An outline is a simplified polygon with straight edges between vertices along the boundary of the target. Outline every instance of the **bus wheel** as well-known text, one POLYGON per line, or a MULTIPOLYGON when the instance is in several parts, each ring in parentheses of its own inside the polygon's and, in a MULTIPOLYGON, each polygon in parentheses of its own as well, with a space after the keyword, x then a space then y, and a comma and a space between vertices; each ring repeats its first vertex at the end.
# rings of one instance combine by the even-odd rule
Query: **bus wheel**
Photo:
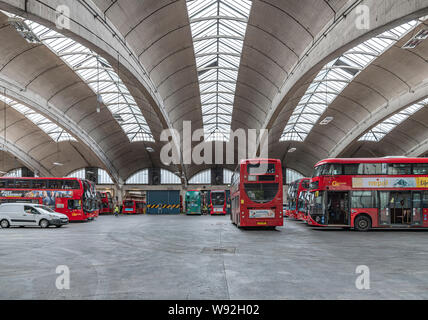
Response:
POLYGON ((10 227, 10 225, 8 221, 4 219, 4 221, 3 219, 0 223, 1 228, 6 229, 10 227))
POLYGON ((368 216, 364 215, 360 215, 355 219, 354 224, 355 230, 365 232, 371 229, 371 220, 368 216))
POLYGON ((43 219, 44 220, 41 220, 39 224, 41 228, 48 228, 49 226, 49 222, 47 220, 43 219))

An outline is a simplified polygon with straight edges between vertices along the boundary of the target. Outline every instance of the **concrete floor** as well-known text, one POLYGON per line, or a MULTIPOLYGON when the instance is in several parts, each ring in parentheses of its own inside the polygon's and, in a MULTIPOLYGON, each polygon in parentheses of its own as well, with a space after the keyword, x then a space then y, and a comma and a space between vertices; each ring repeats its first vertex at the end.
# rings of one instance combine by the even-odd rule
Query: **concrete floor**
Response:
POLYGON ((287 221, 286 226, 275 230, 239 230, 230 223, 229 217, 191 216, 146 216, 103 216, 93 223, 72 224, 63 228, 45 230, 34 228, 0 230, 0 299, 355 299, 428 299, 428 231, 377 231, 366 233, 337 230, 314 230, 297 221, 287 221), (71 275, 70 290, 57 290, 55 284, 57 277, 56 271, 57 265, 68 265, 71 275), (354 284, 358 276, 355 272, 358 265, 367 265, 370 269, 370 290, 358 290, 354 284), (217 248, 223 248, 225 252, 218 252, 217 248))

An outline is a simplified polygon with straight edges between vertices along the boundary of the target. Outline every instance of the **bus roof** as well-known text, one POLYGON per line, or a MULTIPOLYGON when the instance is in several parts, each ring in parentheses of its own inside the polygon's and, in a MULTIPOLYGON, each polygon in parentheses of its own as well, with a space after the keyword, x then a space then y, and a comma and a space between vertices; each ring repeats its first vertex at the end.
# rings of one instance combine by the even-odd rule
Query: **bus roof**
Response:
POLYGON ((240 164, 246 164, 250 162, 255 162, 253 163, 262 162, 274 162, 272 163, 280 162, 280 160, 278 159, 265 159, 259 158, 261 159, 245 159, 241 160, 240 164))
POLYGON ((381 158, 334 158, 326 159, 322 160, 315 165, 315 167, 326 164, 335 163, 344 164, 367 163, 428 163, 428 158, 419 158, 399 157, 385 157, 381 158))

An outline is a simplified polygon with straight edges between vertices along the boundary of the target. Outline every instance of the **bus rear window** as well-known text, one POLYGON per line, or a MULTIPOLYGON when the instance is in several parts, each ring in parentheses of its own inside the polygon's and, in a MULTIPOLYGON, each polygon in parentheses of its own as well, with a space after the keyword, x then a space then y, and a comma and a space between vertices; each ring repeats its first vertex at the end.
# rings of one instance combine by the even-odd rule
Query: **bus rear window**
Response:
POLYGON ((246 184, 244 185, 245 191, 249 199, 254 202, 259 203, 268 203, 272 201, 278 193, 279 187, 277 183, 264 183, 260 184, 246 184))
POLYGON ((220 192, 222 193, 212 193, 211 198, 212 196, 212 204, 215 205, 223 205, 225 200, 225 196, 224 192, 220 192))
POLYGON ((132 201, 125 201, 124 204, 124 206, 129 207, 133 207, 134 206, 134 202, 132 201))

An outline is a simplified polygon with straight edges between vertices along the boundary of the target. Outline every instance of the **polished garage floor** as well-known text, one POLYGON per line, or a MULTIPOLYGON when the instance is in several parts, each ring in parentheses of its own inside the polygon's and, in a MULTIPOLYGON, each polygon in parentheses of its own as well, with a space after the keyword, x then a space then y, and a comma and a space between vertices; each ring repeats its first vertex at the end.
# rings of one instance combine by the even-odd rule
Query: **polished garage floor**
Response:
POLYGON ((267 230, 240 230, 231 224, 228 217, 192 216, 145 216, 100 217, 96 222, 70 225, 61 229, 16 229, 0 230, 0 299, 245 299, 428 299, 428 231, 378 231, 363 233, 338 230, 313 230, 298 221, 287 221, 286 226, 275 231, 267 230), (358 265, 367 265, 370 269, 370 290, 358 290, 354 284, 358 276, 355 272, 358 265), (66 265, 70 270, 70 290, 58 290, 55 285, 57 277, 56 271, 57 265, 66 265))

